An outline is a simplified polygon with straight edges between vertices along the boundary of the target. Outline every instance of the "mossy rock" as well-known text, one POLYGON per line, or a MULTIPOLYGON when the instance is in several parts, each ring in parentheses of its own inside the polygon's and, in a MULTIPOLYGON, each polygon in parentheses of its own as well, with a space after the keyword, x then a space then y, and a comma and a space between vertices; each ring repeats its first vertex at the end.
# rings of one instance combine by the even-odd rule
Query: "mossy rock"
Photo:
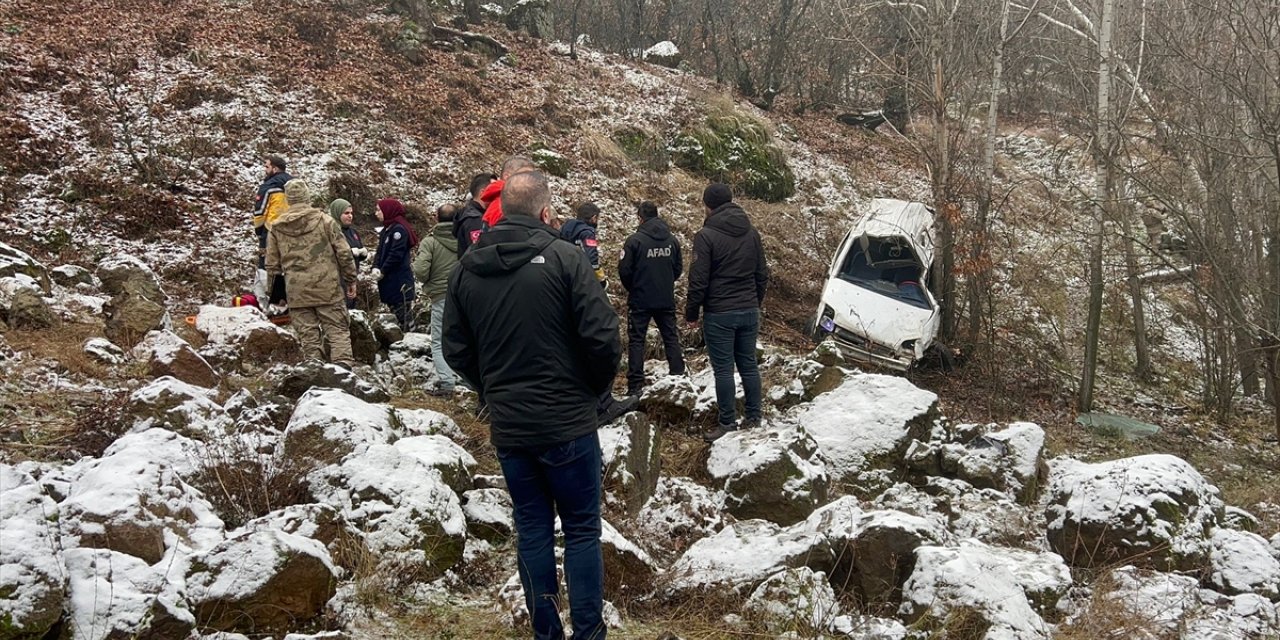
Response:
POLYGON ((672 155, 668 148, 668 144, 658 135, 637 127, 624 127, 614 132, 612 139, 631 161, 652 171, 664 171, 671 165, 672 155))
POLYGON ((537 166, 545 172, 556 177, 567 178, 570 168, 570 162, 565 156, 549 148, 542 147, 534 149, 531 153, 531 158, 537 166))
POLYGON ((762 123, 743 116, 730 115, 710 117, 702 126, 678 133, 667 146, 677 167, 702 175, 708 179, 730 184, 739 195, 770 202, 779 202, 795 194, 795 178, 781 149, 772 144, 772 135, 762 123))

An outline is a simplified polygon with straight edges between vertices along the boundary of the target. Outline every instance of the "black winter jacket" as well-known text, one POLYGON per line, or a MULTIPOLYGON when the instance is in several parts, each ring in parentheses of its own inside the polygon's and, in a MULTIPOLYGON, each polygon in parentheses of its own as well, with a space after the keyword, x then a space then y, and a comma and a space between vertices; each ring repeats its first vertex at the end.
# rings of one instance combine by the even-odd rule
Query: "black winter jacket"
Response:
POLYGON ((483 222, 482 217, 485 211, 485 207, 473 199, 468 201, 466 205, 457 215, 454 220, 453 232, 457 242, 457 255, 460 260, 468 249, 479 237, 483 229, 483 222))
POLYGON ((560 232, 562 238, 575 244, 580 250, 584 252, 593 270, 599 275, 600 264, 598 248, 597 232, 595 227, 581 220, 575 219, 569 219, 563 225, 560 232))
POLYGON ((722 205, 711 212, 700 231, 694 236, 692 261, 689 271, 689 285, 685 316, 687 321, 698 321, 700 311, 715 313, 759 308, 765 297, 769 274, 760 236, 750 222, 745 211, 733 201, 722 205))
POLYGON ((620 281, 628 293, 628 305, 630 310, 675 311, 674 283, 682 274, 683 265, 680 242, 671 234, 666 222, 656 217, 644 221, 626 241, 618 266, 620 281))
POLYGON ((447 363, 467 382, 483 392, 491 415, 491 442, 498 447, 527 447, 559 444, 585 435, 597 429, 596 407, 599 396, 611 387, 621 359, 618 319, 580 250, 559 240, 554 229, 526 216, 509 216, 483 234, 450 275, 443 321, 443 350, 447 363))

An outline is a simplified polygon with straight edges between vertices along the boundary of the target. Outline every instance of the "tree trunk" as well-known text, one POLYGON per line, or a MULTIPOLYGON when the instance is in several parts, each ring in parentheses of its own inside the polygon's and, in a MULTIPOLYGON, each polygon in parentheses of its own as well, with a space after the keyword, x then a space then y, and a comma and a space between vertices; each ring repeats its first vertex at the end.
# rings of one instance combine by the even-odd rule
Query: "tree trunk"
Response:
POLYGON ((1142 291, 1142 284, 1139 278, 1139 270, 1132 236, 1126 232, 1124 242, 1128 288, 1132 303, 1133 326, 1135 349, 1135 377, 1144 382, 1149 381, 1151 376, 1151 366, 1146 331, 1145 307, 1142 291))
POLYGON ((1085 344, 1085 352, 1079 400, 1079 411, 1089 412, 1093 406, 1103 295, 1102 255, 1106 221, 1113 189, 1112 185, 1110 134, 1111 47, 1114 7, 1114 0, 1103 0, 1098 38, 1099 56, 1099 67, 1097 113, 1095 193, 1098 210, 1090 249, 1089 272, 1089 297, 1085 344))

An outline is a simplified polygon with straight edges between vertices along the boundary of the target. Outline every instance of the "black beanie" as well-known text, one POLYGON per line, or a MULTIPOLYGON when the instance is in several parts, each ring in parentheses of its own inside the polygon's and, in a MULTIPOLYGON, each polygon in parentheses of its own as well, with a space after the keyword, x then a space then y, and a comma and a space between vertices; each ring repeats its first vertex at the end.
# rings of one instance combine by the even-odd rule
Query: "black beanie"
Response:
POLYGON ((732 192, 728 185, 720 183, 712 183, 704 190, 703 199, 704 204, 709 208, 714 210, 724 204, 732 201, 732 192))

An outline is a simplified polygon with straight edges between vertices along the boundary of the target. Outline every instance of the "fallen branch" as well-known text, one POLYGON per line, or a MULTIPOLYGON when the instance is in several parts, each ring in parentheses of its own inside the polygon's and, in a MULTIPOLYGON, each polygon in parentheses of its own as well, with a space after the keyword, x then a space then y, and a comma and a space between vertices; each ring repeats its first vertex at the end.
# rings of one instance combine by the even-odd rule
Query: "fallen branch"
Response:
POLYGON ((489 36, 483 34, 455 29, 437 24, 433 26, 433 34, 439 37, 446 37, 459 39, 468 44, 481 44, 493 50, 499 57, 507 54, 509 51, 508 47, 499 41, 489 36))

